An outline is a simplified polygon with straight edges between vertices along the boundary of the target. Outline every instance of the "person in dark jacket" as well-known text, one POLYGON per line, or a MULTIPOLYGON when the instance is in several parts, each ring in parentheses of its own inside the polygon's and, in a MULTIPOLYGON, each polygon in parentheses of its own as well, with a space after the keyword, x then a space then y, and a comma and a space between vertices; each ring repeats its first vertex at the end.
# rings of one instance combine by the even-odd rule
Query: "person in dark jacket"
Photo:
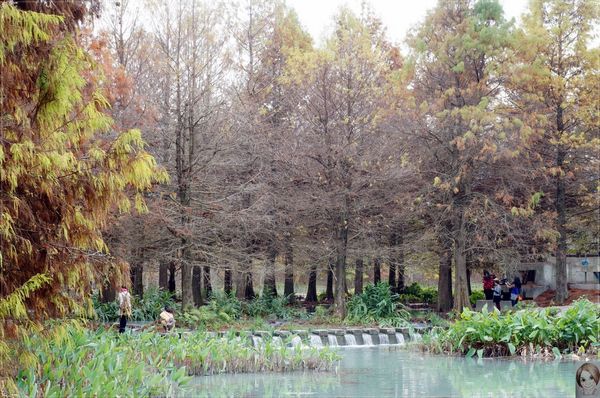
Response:
POLYGON ((513 307, 518 303, 521 292, 522 285, 519 277, 515 277, 512 284, 510 284, 510 296, 511 302, 513 307))
POLYGON ((483 283, 483 291, 485 295, 485 299, 487 300, 491 300, 493 299, 494 279, 490 273, 486 270, 485 272, 484 270, 483 283))

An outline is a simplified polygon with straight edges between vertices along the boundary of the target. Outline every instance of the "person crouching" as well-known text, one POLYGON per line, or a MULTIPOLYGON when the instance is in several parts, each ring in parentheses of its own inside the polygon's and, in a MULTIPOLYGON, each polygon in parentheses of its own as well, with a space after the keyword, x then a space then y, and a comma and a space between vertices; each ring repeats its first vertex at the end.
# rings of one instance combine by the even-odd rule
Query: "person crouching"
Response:
POLYGON ((163 328, 164 332, 168 332, 172 330, 173 329, 175 325, 175 321, 173 313, 173 310, 169 307, 168 306, 164 308, 164 310, 160 313, 159 317, 159 321, 161 325, 163 328))

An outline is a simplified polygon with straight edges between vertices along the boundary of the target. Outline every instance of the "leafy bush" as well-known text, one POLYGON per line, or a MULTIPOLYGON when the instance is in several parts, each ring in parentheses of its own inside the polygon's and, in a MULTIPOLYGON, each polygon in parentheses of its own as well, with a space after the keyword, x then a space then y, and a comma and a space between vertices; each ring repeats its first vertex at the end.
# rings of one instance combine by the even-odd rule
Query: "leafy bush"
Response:
POLYGON ((474 306, 478 300, 485 300, 485 295, 483 291, 481 290, 474 290, 470 296, 470 304, 474 306))
POLYGON ((142 298, 134 296, 132 304, 132 315, 131 319, 135 321, 152 321, 157 319, 164 307, 169 306, 175 309, 176 305, 171 292, 159 289, 155 287, 150 287, 145 290, 142 298))
POLYGON ((438 299, 438 293, 437 289, 429 287, 424 287, 426 288, 422 288, 421 297, 423 302, 430 304, 434 304, 437 303, 438 299))
POLYGON ((220 293, 214 293, 211 297, 210 301, 204 306, 187 310, 176 319, 179 325, 195 328, 215 329, 219 329, 230 324, 231 322, 240 318, 242 314, 242 305, 238 299, 232 294, 220 293))
POLYGON ((422 289, 420 285, 416 282, 413 282, 411 285, 407 286, 403 289, 401 293, 410 295, 419 296, 421 295, 422 289))
POLYGON ((232 293, 228 294, 221 292, 216 293, 214 291, 207 306, 212 310, 216 312, 221 312, 227 314, 229 318, 234 319, 239 319, 242 314, 242 304, 232 293))
POLYGON ((437 289, 430 287, 424 287, 420 286, 417 282, 413 282, 412 284, 404 288, 400 293, 399 297, 399 301, 404 302, 415 303, 419 302, 431 304, 437 303, 438 298, 438 294, 437 289))
POLYGON ((398 295, 392 294, 387 283, 379 283, 375 285, 367 285, 363 293, 352 297, 348 302, 346 322, 363 324, 368 323, 378 323, 383 326, 400 326, 406 323, 409 317, 409 313, 405 310, 400 308, 396 303, 398 295))
POLYGON ((486 307, 480 312, 464 309, 458 320, 445 331, 435 332, 435 336, 429 338, 430 346, 433 350, 448 352, 458 352, 471 356, 476 353, 480 356, 495 356, 513 354, 530 346, 530 352, 533 347, 550 349, 558 356, 565 351, 584 351, 597 344, 600 328, 600 308, 584 298, 574 302, 572 306, 562 313, 558 309, 542 308, 532 308, 520 309, 514 312, 501 313, 496 310, 488 314, 486 307))
POLYGON ((273 317, 277 319, 289 320, 295 317, 300 317, 301 315, 299 310, 293 307, 288 306, 288 297, 275 297, 263 294, 258 298, 246 304, 244 310, 247 315, 251 317, 273 317))
POLYGON ((422 302, 422 301, 421 297, 413 294, 399 294, 398 297, 398 301, 399 301, 403 303, 418 303, 422 302))
POLYGON ((102 322, 113 322, 117 320, 119 316, 119 307, 116 301, 112 301, 107 303, 102 302, 100 298, 98 292, 92 296, 93 305, 97 318, 102 322))

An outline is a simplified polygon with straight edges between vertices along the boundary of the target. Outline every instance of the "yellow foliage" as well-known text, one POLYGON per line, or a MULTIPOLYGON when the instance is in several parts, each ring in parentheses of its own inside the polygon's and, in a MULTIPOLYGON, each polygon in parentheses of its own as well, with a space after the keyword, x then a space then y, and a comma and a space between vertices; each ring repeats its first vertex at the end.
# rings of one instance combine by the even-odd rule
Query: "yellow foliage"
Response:
POLYGON ((34 82, 28 88, 10 84, 0 86, 1 108, 5 132, 0 150, 0 250, 2 257, 0 280, 7 288, 8 295, 0 298, 0 319, 28 317, 25 305, 35 309, 37 316, 84 313, 89 306, 87 300, 91 284, 102 282, 115 265, 127 266, 110 257, 100 229, 116 207, 125 212, 131 208, 130 197, 135 197, 135 208, 141 212, 148 211, 141 193, 168 179, 166 171, 158 167, 153 157, 145 151, 141 132, 135 129, 120 133, 112 143, 96 139, 97 134, 109 131, 114 123, 104 110, 109 104, 85 76, 92 71, 96 73, 94 64, 69 32, 58 28, 61 17, 21 11, 4 2, 0 7, 0 68, 9 73, 25 75, 17 81, 34 82))

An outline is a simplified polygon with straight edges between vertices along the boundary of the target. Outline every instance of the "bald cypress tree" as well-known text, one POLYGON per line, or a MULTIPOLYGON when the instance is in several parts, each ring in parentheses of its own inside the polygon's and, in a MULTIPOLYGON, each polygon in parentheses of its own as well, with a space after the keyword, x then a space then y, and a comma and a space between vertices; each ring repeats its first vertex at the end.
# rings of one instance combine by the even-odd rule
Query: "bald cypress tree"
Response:
MULTIPOLYGON (((89 10, 84 2, 63 2, 55 9, 46 9, 47 2, 40 2, 37 12, 18 8, 7 3, 0 5, 0 99, 0 252, 0 305, 10 301, 9 307, 25 309, 29 311, 0 311, 0 318, 42 318, 72 313, 85 314, 91 312, 90 293, 93 286, 99 286, 111 278, 119 282, 126 280, 127 265, 111 256, 102 236, 102 230, 115 212, 127 212, 133 207, 141 213, 146 210, 142 193, 156 182, 167 180, 166 174, 156 166, 154 158, 145 151, 140 130, 132 130, 119 133, 112 131, 112 120, 104 113, 108 103, 97 88, 99 73, 88 55, 77 42, 75 32, 78 23, 89 10)), ((30 8, 39 2, 28 2, 30 8)))

